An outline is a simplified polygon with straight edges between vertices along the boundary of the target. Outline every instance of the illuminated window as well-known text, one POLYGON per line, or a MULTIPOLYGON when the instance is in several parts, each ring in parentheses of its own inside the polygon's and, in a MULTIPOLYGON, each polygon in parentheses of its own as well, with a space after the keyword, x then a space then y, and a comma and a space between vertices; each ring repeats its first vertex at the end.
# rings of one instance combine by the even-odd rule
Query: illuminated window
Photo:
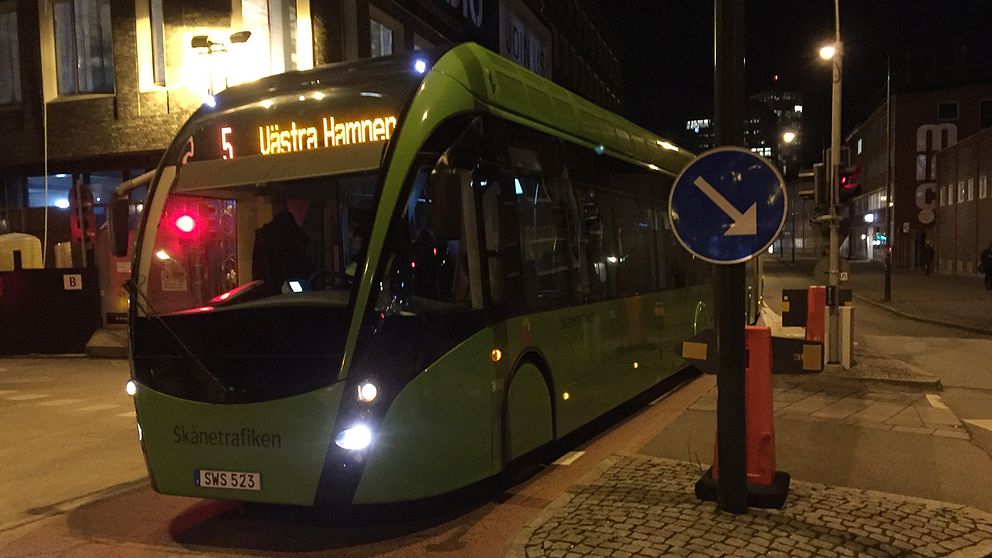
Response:
POLYGON ((375 57, 393 54, 393 30, 384 24, 374 19, 370 19, 371 51, 371 56, 375 57))
POLYGON ((979 178, 979 198, 984 199, 988 196, 988 188, 987 175, 981 175, 979 178))
POLYGON ((794 112, 798 113, 802 113, 803 111, 803 105, 794 105, 794 112))
POLYGON ((967 197, 968 201, 974 201, 974 178, 969 178, 967 182, 967 197))
POLYGON ((268 63, 262 62, 261 75, 270 75, 300 69, 297 48, 297 2, 293 0, 242 0, 242 25, 244 30, 250 31, 251 35, 246 45, 250 58, 254 62, 268 60, 268 63))
POLYGON ((59 0, 53 3, 57 86, 59 95, 70 95, 90 93, 112 93, 114 89, 114 63, 112 45, 110 0, 59 0))
POLYGON ((861 154, 863 151, 863 138, 859 138, 857 141, 857 154, 861 154))
POLYGON ((13 1, 0 2, 0 104, 12 104, 21 102, 21 91, 16 6, 13 1))

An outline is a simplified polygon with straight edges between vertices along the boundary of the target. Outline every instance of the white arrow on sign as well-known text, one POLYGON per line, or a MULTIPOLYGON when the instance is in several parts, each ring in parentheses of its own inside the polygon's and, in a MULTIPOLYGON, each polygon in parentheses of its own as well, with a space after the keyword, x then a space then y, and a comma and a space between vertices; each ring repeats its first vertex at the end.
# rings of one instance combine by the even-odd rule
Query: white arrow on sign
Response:
POLYGON ((694 184, 712 201, 731 218, 733 222, 723 236, 748 235, 754 235, 757 233, 756 214, 756 203, 752 204, 743 214, 739 211, 701 176, 694 179, 694 184))

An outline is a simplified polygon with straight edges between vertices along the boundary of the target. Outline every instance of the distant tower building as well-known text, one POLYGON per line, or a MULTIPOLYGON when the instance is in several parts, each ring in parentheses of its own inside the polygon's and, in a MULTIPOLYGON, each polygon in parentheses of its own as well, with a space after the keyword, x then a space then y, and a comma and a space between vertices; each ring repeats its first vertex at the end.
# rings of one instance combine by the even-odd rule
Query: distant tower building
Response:
POLYGON ((770 91, 753 95, 750 99, 764 106, 777 116, 777 129, 773 139, 776 146, 775 153, 775 160, 785 176, 795 176, 798 172, 801 160, 803 135, 802 130, 803 101, 802 94, 798 92, 770 91))
MULTIPOLYGON (((789 92, 769 92, 752 96, 748 103, 745 119, 745 144, 750 150, 771 160, 777 164, 784 175, 793 177, 798 173, 802 149, 801 119, 803 107, 801 93, 789 92)), ((692 146, 700 152, 715 147, 713 123, 712 118, 698 118, 686 122, 686 145, 692 146)))

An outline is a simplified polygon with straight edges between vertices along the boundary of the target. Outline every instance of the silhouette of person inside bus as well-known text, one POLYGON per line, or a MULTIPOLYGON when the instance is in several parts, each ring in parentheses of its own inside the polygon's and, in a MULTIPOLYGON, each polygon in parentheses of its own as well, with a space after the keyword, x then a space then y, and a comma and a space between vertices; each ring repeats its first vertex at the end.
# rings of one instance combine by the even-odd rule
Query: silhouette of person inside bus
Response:
POLYGON ((307 254, 310 242, 309 236, 297 222, 287 206, 285 198, 276 197, 271 200, 273 219, 255 232, 252 268, 254 278, 265 282, 259 288, 268 295, 289 292, 288 281, 297 280, 303 283, 310 271, 309 259, 307 254))

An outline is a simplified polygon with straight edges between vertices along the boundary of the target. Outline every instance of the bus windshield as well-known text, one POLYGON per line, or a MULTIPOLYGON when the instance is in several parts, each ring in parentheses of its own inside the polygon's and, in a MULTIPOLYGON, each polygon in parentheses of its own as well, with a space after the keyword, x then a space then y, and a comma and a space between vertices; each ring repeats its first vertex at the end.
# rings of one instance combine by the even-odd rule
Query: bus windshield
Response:
POLYGON ((199 312, 264 305, 347 306, 366 248, 373 215, 375 173, 297 179, 188 191, 179 187, 170 192, 163 205, 150 250, 144 284, 148 313, 199 312))
POLYGON ((139 298, 139 314, 213 311, 251 305, 347 307, 372 227, 374 190, 386 146, 397 129, 402 112, 422 81, 425 69, 444 51, 440 49, 325 67, 308 72, 286 74, 221 92, 213 106, 200 110, 184 128, 168 152, 149 206, 142 236, 138 280, 143 296, 139 298))

